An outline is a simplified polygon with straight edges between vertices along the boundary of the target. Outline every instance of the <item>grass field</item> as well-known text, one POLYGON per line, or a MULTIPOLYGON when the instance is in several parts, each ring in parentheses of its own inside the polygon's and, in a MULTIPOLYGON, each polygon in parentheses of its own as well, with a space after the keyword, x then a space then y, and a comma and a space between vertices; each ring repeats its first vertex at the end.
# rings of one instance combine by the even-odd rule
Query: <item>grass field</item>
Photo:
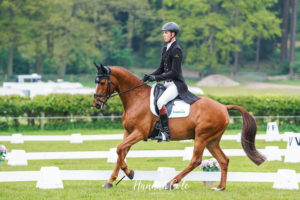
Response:
MULTIPOLYGON (((110 189, 104 189, 100 186, 106 181, 64 181, 64 189, 48 190, 42 190, 35 188, 36 182, 27 182, 1 183, 0 199, 16 200, 49 199, 149 199, 249 199, 299 199, 300 191, 276 190, 272 188, 273 183, 254 183, 228 182, 226 191, 222 192, 211 191, 210 187, 204 186, 202 182, 185 182, 187 188, 172 191, 158 190, 146 190, 136 187, 138 183, 133 180, 124 182, 110 189)), ((68 160, 32 160, 28 161, 28 166, 8 166, 7 161, 0 165, 0 171, 22 171, 39 170, 43 166, 56 166, 63 170, 112 170, 115 164, 107 163, 105 159, 70 159, 68 160)), ((68 142, 26 142, 23 144, 12 144, 9 142, 2 142, 9 150, 14 149, 23 149, 27 152, 78 151, 95 151, 108 150, 118 145, 121 141, 85 141, 81 144, 72 144, 68 142)), ((294 169, 298 174, 300 171, 300 165, 296 163, 286 163, 277 161, 267 162, 258 167, 246 157, 230 157, 229 172, 277 172, 278 169, 294 169)), ((182 170, 188 165, 189 161, 182 161, 182 158, 127 158, 128 167, 137 170, 157 170, 158 167, 172 167, 176 170, 182 170)), ((152 150, 183 149, 188 146, 193 146, 193 143, 183 143, 179 142, 159 143, 152 141, 145 142, 141 141, 132 147, 132 150, 152 150)), ((274 145, 280 148, 286 148, 286 142, 267 142, 259 140, 255 143, 257 148, 274 145)), ((223 149, 234 148, 241 149, 241 144, 234 141, 222 141, 221 145, 223 149)), ((58 131, 43 131, 42 135, 53 135, 70 134, 75 131, 68 131, 64 132, 58 131)), ((123 130, 102 130, 103 134, 116 133, 121 133, 123 130)), ((75 130, 83 134, 94 134, 96 133, 84 130, 75 130)), ((241 130, 231 130, 224 134, 236 134, 241 130)), ((152 185, 153 182, 146 181, 142 181, 141 184, 148 185, 152 185)), ((199 167, 194 171, 201 171, 199 167)), ((23 133, 31 135, 34 133, 23 133)))

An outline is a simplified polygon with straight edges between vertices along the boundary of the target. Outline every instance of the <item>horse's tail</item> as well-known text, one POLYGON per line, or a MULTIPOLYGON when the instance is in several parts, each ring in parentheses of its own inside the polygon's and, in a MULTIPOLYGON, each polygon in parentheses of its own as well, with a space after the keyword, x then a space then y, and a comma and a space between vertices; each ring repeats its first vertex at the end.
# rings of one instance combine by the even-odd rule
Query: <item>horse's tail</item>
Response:
POLYGON ((226 105, 227 109, 230 110, 232 109, 240 111, 242 115, 243 121, 241 140, 242 146, 247 155, 254 163, 258 165, 262 164, 265 160, 266 158, 258 152, 255 146, 255 139, 257 128, 256 122, 254 118, 243 108, 239 106, 233 105, 226 105))

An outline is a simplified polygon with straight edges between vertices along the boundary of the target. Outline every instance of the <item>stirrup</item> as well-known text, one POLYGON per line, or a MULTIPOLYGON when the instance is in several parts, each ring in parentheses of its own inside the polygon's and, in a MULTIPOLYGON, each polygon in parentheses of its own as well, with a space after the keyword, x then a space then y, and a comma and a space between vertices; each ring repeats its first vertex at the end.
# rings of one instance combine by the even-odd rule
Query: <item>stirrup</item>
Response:
POLYGON ((170 139, 169 135, 164 132, 160 132, 158 136, 155 137, 155 139, 159 140, 157 142, 169 141, 170 139))

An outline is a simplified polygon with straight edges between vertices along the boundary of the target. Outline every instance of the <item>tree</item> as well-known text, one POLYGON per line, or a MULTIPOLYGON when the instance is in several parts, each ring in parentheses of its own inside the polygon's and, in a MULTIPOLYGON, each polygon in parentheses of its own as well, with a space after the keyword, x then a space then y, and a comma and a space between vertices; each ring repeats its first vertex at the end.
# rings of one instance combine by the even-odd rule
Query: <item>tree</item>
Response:
POLYGON ((287 59, 287 51, 288 33, 288 28, 289 14, 290 0, 284 0, 282 1, 283 7, 283 16, 282 31, 282 35, 280 49, 281 49, 280 62, 287 59))
MULTIPOLYGON (((261 38, 262 39, 271 39, 281 35, 280 24, 281 21, 275 15, 275 14, 269 11, 264 7, 260 4, 259 9, 259 10, 249 15, 249 22, 251 26, 255 31, 251 32, 254 34, 250 37, 252 37, 256 38, 256 49, 255 70, 257 71, 259 68, 260 45, 261 38)), ((263 3, 263 5, 267 5, 265 4, 263 3)))
MULTIPOLYGON (((294 62, 295 47, 296 37, 297 22, 298 4, 298 0, 292 0, 292 8, 291 25, 290 47, 289 62, 292 63, 294 62)), ((294 73, 292 65, 290 65, 289 72, 290 75, 294 75, 292 74, 294 73)))
POLYGON ((198 68, 223 66, 231 62, 230 54, 234 54, 234 72, 238 72, 239 54, 243 46, 250 46, 257 37, 257 44, 260 44, 260 38, 271 38, 276 35, 280 35, 279 30, 279 21, 275 14, 266 9, 270 7, 276 3, 276 0, 251 1, 243 0, 221 1, 223 0, 205 0, 185 1, 169 0, 165 2, 167 6, 166 16, 168 20, 177 21, 181 27, 181 34, 180 39, 186 49, 186 58, 185 62, 189 64, 196 64, 198 68))
POLYGON ((28 22, 27 16, 23 14, 22 11, 23 6, 27 3, 23 1, 11 0, 4 0, 0 2, 0 17, 1 15, 0 22, 0 43, 3 47, 7 48, 7 61, 6 72, 7 76, 13 76, 13 60, 14 56, 18 50, 19 46, 26 42, 26 25, 28 22))

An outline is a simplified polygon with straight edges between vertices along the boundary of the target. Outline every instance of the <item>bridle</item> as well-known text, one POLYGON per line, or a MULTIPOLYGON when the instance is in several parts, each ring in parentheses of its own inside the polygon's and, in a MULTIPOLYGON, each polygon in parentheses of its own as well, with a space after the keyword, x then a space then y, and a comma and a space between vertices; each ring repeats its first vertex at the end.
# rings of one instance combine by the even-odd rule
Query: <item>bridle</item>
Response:
POLYGON ((101 104, 97 104, 96 105, 97 108, 101 108, 105 105, 107 101, 111 96, 110 97, 111 91, 111 85, 114 85, 116 88, 116 84, 113 83, 110 79, 110 73, 108 76, 104 75, 101 75, 97 74, 95 79, 95 83, 98 84, 99 84, 101 80, 106 79, 107 79, 108 85, 106 92, 106 93, 99 94, 95 93, 94 95, 94 99, 97 99, 95 100, 101 104), (98 97, 105 97, 105 98, 101 100, 102 99, 98 99, 98 97), (100 105, 100 107, 98 106, 100 105))
POLYGON ((116 90, 117 86, 117 85, 111 81, 110 76, 110 70, 109 70, 107 75, 102 75, 98 73, 96 76, 95 81, 96 84, 99 84, 103 79, 107 79, 108 85, 107 90, 106 88, 106 93, 97 94, 96 92, 94 95, 94 99, 97 101, 96 108, 103 108, 106 103, 107 102, 109 98, 123 94, 135 89, 142 86, 147 84, 147 82, 144 83, 133 87, 124 91, 120 92, 116 92, 111 94, 111 86, 112 84, 115 88, 116 90), (98 97, 104 97, 104 99, 98 99, 98 97), (98 103, 99 101, 99 105, 98 103))

